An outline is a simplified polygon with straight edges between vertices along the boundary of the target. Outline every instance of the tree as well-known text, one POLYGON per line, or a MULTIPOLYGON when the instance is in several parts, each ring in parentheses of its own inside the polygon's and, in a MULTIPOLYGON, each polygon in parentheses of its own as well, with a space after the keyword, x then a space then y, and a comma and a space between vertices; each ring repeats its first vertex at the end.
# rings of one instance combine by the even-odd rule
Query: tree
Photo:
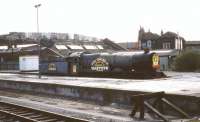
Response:
POLYGON ((188 51, 184 52, 175 58, 174 65, 174 70, 176 71, 191 72, 195 71, 200 70, 200 54, 198 52, 192 51, 188 51))
POLYGON ((41 46, 48 47, 52 47, 54 45, 54 41, 51 39, 45 38, 47 37, 42 37, 40 41, 41 45, 41 46))

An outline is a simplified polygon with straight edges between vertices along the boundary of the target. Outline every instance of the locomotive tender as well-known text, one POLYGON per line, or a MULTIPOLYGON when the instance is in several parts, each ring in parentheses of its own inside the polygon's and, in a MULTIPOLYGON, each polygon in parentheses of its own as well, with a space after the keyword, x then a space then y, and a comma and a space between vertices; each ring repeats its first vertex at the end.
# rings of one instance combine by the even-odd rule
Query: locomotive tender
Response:
POLYGON ((83 53, 73 53, 68 57, 63 60, 58 60, 50 61, 42 63, 41 72, 41 73, 46 74, 59 74, 76 76, 99 77, 107 77, 126 78, 153 78, 164 77, 165 75, 161 72, 158 71, 160 67, 159 62, 159 57, 156 53, 144 52, 126 52, 104 53, 87 53, 81 52, 83 53))

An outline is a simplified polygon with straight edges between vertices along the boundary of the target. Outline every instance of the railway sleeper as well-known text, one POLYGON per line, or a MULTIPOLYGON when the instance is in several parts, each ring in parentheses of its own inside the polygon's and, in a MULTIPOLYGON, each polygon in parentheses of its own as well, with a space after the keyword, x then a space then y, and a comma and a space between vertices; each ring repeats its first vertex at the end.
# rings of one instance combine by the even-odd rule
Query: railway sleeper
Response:
POLYGON ((0 111, 0 113, 5 114, 7 116, 13 116, 11 118, 19 120, 25 122, 38 122, 34 120, 23 116, 17 115, 16 114, 5 111, 0 111))
POLYGON ((39 121, 51 119, 51 118, 45 116, 41 116, 41 117, 34 118, 35 120, 39 120, 39 121))
POLYGON ((38 121, 47 122, 67 122, 65 121, 74 122, 89 122, 88 120, 80 119, 73 117, 64 116, 59 114, 54 113, 46 111, 39 110, 28 107, 20 106, 22 105, 17 105, 12 103, 0 102, 0 115, 1 115, 5 116, 2 118, 12 118, 14 120, 19 120, 21 122, 40 122, 38 121))
MULTIPOLYGON (((11 109, 11 112, 19 114, 17 113, 22 112, 22 110, 18 109, 11 109)), ((10 111, 10 110, 9 109, 9 111, 10 111)))
POLYGON ((18 114, 21 116, 29 116, 37 114, 35 113, 26 113, 22 114, 18 114))
POLYGON ((21 115, 19 114, 24 114, 30 112, 28 111, 18 111, 14 113, 21 115))
POLYGON ((43 122, 56 122, 60 120, 57 119, 50 119, 46 120, 41 121, 43 122))
POLYGON ((37 115, 33 115, 27 116, 34 119, 35 118, 43 117, 43 115, 39 114, 35 114, 37 115))

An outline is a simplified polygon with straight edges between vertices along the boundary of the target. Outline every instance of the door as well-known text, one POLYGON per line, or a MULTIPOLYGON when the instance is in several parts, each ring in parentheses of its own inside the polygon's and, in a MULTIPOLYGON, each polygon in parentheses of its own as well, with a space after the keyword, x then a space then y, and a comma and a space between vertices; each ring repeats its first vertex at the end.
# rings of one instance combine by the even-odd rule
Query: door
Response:
POLYGON ((70 68, 69 70, 71 75, 77 75, 78 73, 78 64, 74 63, 70 63, 69 69, 70 68))

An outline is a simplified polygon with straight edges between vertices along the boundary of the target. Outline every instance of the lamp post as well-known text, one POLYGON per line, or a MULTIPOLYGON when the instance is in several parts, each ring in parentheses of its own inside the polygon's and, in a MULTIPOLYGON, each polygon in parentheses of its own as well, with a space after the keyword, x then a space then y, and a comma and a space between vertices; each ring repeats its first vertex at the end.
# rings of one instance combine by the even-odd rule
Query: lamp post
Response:
POLYGON ((34 7, 36 8, 37 14, 37 38, 39 41, 39 65, 38 76, 39 80, 41 77, 40 66, 41 68, 40 64, 41 66, 40 62, 41 54, 41 43, 39 37, 39 11, 38 10, 41 5, 42 4, 36 4, 34 7))

